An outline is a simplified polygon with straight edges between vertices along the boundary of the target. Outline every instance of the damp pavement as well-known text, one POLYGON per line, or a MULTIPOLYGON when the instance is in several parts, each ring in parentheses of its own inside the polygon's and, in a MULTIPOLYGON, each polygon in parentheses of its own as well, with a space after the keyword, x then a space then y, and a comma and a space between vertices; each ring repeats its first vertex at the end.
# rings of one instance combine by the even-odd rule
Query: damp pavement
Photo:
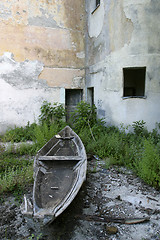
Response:
MULTIPOLYGON (((38 226, 29 225, 23 217, 20 210, 20 205, 12 195, 5 196, 1 196, 0 203, 0 240, 28 240, 33 239, 40 240, 160 240, 160 191, 153 188, 147 185, 130 171, 121 167, 117 167, 106 169, 103 161, 93 159, 88 162, 88 167, 87 178, 77 196, 70 205, 53 223, 46 227, 42 228, 38 226), (135 223, 127 224, 124 221, 127 219, 133 219, 135 223), (149 220, 140 223, 136 223, 138 218, 149 220), (118 218, 119 222, 115 222, 118 218)), ((29 189, 27 194, 31 197, 32 189, 29 189)))

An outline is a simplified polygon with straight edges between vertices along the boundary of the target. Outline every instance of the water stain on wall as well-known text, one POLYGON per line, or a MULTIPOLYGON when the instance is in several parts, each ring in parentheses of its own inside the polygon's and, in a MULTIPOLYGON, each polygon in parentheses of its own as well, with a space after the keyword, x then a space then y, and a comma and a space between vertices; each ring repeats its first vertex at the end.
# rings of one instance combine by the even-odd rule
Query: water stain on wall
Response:
POLYGON ((112 0, 110 3, 108 14, 109 29, 110 45, 110 50, 112 51, 116 51, 122 48, 125 44, 129 44, 131 40, 133 29, 134 29, 132 21, 126 17, 123 6, 123 1, 112 0))

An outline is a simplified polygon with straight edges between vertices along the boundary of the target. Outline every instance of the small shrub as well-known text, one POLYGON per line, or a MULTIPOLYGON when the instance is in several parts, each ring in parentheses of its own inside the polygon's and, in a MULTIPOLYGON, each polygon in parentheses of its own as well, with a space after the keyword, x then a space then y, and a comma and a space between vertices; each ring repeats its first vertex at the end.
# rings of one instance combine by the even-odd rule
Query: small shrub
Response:
POLYGON ((71 121, 74 129, 78 134, 81 130, 82 129, 87 127, 92 128, 95 123, 96 125, 97 121, 97 116, 96 109, 95 105, 91 106, 87 103, 83 101, 81 101, 81 102, 77 104, 76 110, 71 114, 71 121))
POLYGON ((41 107, 41 114, 39 116, 39 121, 42 126, 44 123, 48 125, 49 126, 54 123, 59 124, 61 124, 61 122, 65 116, 66 114, 65 109, 62 104, 56 103, 53 104, 53 106, 50 102, 44 101, 42 106, 41 107))
POLYGON ((48 125, 48 124, 44 122, 42 125, 37 125, 34 130, 34 139, 33 139, 36 145, 36 149, 38 150, 40 148, 48 141, 58 132, 63 128, 67 125, 66 124, 65 122, 61 122, 61 124, 60 125, 55 123, 54 123, 50 125, 48 125))
POLYGON ((154 144, 158 144, 156 143, 160 142, 160 123, 156 123, 156 125, 155 129, 152 130, 150 134, 150 136, 154 144))
POLYGON ((30 140, 32 140, 33 136, 33 129, 35 128, 36 124, 37 123, 33 123, 30 125, 29 121, 25 127, 16 127, 12 129, 8 129, 4 135, 2 136, 2 140, 5 142, 22 142, 30 140))
POLYGON ((138 121, 133 122, 132 126, 135 134, 138 136, 143 136, 148 135, 148 132, 146 128, 145 127, 146 122, 142 120, 138 121))

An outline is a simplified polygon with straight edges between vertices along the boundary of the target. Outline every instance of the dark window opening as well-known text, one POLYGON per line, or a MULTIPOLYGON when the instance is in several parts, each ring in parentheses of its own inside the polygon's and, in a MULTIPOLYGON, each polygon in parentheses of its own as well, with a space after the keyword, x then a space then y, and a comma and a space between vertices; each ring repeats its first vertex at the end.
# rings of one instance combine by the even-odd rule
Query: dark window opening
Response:
POLYGON ((71 117, 71 113, 75 111, 77 104, 81 101, 82 101, 83 94, 83 90, 81 89, 66 89, 65 92, 65 106, 67 114, 66 118, 67 122, 70 118, 71 117))
POLYGON ((92 15, 100 5, 100 0, 96 0, 95 5, 95 7, 93 11, 92 10, 92 15))
POLYGON ((94 103, 94 88, 92 87, 88 88, 87 89, 87 102, 92 106, 94 103))
POLYGON ((96 6, 97 8, 100 4, 100 0, 96 0, 96 6))
POLYGON ((138 68, 123 68, 124 86, 123 97, 144 97, 145 93, 145 83, 146 67, 142 67, 138 68))

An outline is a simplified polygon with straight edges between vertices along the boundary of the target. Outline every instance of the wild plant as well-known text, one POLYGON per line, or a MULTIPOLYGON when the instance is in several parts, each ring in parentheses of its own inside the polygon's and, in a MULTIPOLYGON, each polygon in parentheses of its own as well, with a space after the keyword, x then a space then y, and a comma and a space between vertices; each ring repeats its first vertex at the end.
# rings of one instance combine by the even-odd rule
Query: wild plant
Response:
POLYGON ((40 240, 42 236, 42 233, 39 233, 37 237, 35 234, 33 234, 27 239, 30 240, 34 240, 32 239, 40 240))
POLYGON ((10 167, 2 174, 0 174, 0 193, 7 192, 12 192, 12 191, 17 189, 18 188, 24 189, 26 185, 32 182, 33 180, 33 166, 31 165, 26 167, 20 168, 15 166, 10 168, 10 167))
POLYGON ((36 125, 36 123, 34 123, 30 124, 29 121, 25 127, 16 127, 16 126, 13 128, 9 128, 2 137, 2 141, 7 142, 24 142, 30 140, 32 140, 33 136, 33 130, 36 125))
POLYGON ((91 105, 83 101, 81 101, 81 102, 77 104, 76 110, 71 114, 71 119, 72 125, 75 131, 78 133, 82 130, 80 129, 86 128, 86 125, 88 128, 92 128, 93 126, 97 121, 97 116, 96 109, 95 105, 91 106, 91 105))
POLYGON ((145 126, 146 122, 142 120, 137 121, 133 122, 132 126, 134 131, 135 135, 140 136, 146 136, 147 137, 148 136, 148 132, 146 127, 145 126))
POLYGON ((40 109, 41 110, 41 114, 39 116, 39 120, 40 124, 42 124, 43 125, 44 123, 48 125, 49 126, 54 123, 58 124, 62 124, 61 123, 64 118, 66 114, 65 108, 64 108, 63 104, 55 103, 53 103, 53 106, 50 102, 44 101, 43 104, 40 109))
POLYGON ((143 179, 149 184, 160 187, 160 156, 159 151, 155 144, 154 145, 151 139, 145 139, 144 142, 144 146, 141 159, 138 160, 140 161, 137 161, 135 166, 137 171, 138 175, 143 179))
POLYGON ((51 138, 58 132, 67 125, 65 124, 67 123, 63 122, 59 125, 60 124, 53 123, 50 125, 49 125, 45 122, 41 125, 37 125, 34 130, 34 136, 33 141, 34 141, 36 145, 36 149, 38 150, 40 148, 51 138))

